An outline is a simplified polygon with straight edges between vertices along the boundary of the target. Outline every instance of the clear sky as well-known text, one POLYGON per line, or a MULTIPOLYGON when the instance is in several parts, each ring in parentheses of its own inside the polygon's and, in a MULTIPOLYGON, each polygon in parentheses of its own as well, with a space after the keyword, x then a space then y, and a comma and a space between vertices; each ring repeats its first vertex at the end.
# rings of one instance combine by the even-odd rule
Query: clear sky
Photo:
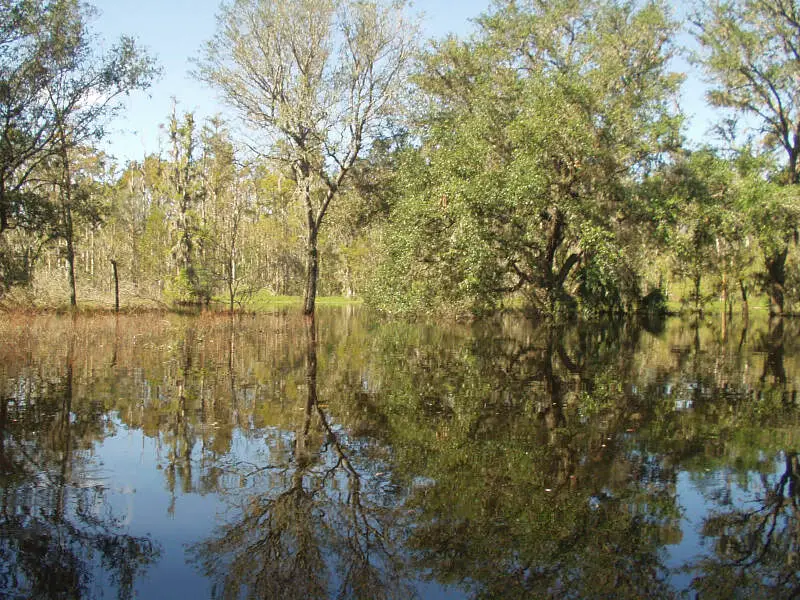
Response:
MULTIPOLYGON (((199 119, 224 111, 224 106, 218 101, 215 91, 191 77, 192 59, 198 56, 203 43, 213 37, 220 0, 90 0, 100 13, 93 27, 109 44, 123 34, 132 35, 157 58, 163 72, 161 78, 147 92, 139 92, 126 99, 123 113, 110 124, 105 148, 122 162, 129 159, 140 159, 146 154, 158 152, 161 136, 158 124, 164 123, 170 113, 173 97, 178 100, 178 111, 194 111, 199 119)), ((443 36, 450 32, 461 35, 469 33, 472 27, 471 20, 489 7, 491 0, 416 0, 414 10, 422 14, 423 35, 427 38, 443 36)), ((710 125, 712 112, 704 106, 702 85, 695 74, 685 85, 682 104, 691 118, 687 132, 690 139, 698 142, 710 125)))

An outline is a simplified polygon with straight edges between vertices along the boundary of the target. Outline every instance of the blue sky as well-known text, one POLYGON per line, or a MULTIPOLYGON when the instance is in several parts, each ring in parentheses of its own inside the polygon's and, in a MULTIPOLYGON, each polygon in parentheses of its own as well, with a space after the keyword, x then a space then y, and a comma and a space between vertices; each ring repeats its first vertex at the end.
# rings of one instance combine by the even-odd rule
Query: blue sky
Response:
MULTIPOLYGON (((92 0, 92 4, 101 12, 94 24, 96 30, 109 44, 123 34, 132 35, 156 57, 163 71, 161 78, 147 92, 137 93, 125 99, 123 112, 109 125, 109 134, 105 143, 107 150, 121 161, 141 159, 144 155, 159 151, 160 137, 159 124, 164 123, 171 110, 173 96, 178 100, 178 111, 193 111, 200 119, 225 110, 214 91, 191 77, 192 59, 198 56, 203 43, 214 35, 219 0, 139 0, 135 2, 124 0, 92 0)), ((424 38, 442 37, 448 33, 467 34, 472 28, 470 20, 489 8, 490 0, 420 0, 414 4, 414 10, 421 13, 424 38)), ((684 86, 683 107, 691 118, 686 132, 691 140, 699 141, 711 124, 712 113, 703 102, 704 88, 695 73, 684 86)))

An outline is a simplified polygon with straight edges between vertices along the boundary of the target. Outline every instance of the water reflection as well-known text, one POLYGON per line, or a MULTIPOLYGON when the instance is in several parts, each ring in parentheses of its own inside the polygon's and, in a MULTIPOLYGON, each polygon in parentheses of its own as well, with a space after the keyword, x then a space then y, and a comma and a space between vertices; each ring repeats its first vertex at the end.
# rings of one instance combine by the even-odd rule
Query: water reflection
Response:
POLYGON ((697 593, 705 597, 796 597, 799 535, 797 508, 799 417, 796 401, 798 370, 797 323, 784 321, 736 323, 623 323, 552 328, 509 317, 470 326, 439 327, 373 320, 362 311, 323 312, 316 323, 289 314, 252 317, 39 319, 0 325, 0 491, 2 495, 0 593, 13 596, 129 597, 187 591, 162 587, 179 579, 201 596, 302 598, 516 597, 669 597, 697 593), (140 445, 135 472, 119 466, 119 446, 130 452, 131 439, 140 445))
POLYGON ((746 504, 737 501, 728 490, 719 490, 721 506, 710 513, 703 523, 703 536, 713 544, 713 554, 703 558, 692 568, 699 574, 692 586, 705 598, 797 598, 800 593, 800 571, 798 563, 800 540, 800 515, 798 511, 798 487, 800 475, 797 452, 778 456, 776 473, 751 474, 744 487, 749 496, 746 504))
POLYGON ((98 465, 91 453, 91 445, 107 433, 107 415, 91 406, 75 406, 74 364, 76 359, 75 338, 67 335, 64 355, 57 376, 45 375, 25 364, 22 374, 7 384, 0 398, 0 591, 9 597, 30 598, 77 598, 91 595, 92 591, 108 586, 116 587, 120 598, 133 598, 135 580, 159 557, 159 545, 149 538, 125 534, 124 517, 109 510, 105 500, 109 492, 98 472, 98 465))
POLYGON ((627 432, 639 424, 633 393, 618 382, 632 365, 638 330, 622 329, 614 331, 585 328, 579 331, 528 330, 499 338, 489 330, 476 332, 470 347, 454 353, 450 347, 430 346, 422 351, 414 343, 405 368, 400 368, 383 400, 398 411, 406 439, 394 441, 400 471, 421 474, 434 484, 417 489, 407 503, 418 511, 409 544, 414 549, 417 568, 431 568, 434 579, 468 585, 472 595, 489 598, 548 597, 668 597, 667 571, 658 548, 679 536, 673 470, 663 459, 630 448, 627 432), (429 370, 435 364, 445 388, 433 392, 429 370), (430 411, 431 397, 448 400, 446 405, 430 411), (406 376, 410 383, 398 385, 406 376))
POLYGON ((393 495, 381 490, 375 463, 358 463, 367 453, 363 441, 353 439, 330 418, 319 399, 317 381, 317 329, 314 318, 306 319, 305 402, 293 437, 284 431, 268 443, 270 463, 253 471, 240 470, 240 476, 249 483, 227 498, 237 509, 235 518, 218 529, 213 537, 189 548, 190 560, 213 580, 215 597, 289 598, 409 598, 411 589, 402 584, 397 536, 402 531, 401 509, 393 495))

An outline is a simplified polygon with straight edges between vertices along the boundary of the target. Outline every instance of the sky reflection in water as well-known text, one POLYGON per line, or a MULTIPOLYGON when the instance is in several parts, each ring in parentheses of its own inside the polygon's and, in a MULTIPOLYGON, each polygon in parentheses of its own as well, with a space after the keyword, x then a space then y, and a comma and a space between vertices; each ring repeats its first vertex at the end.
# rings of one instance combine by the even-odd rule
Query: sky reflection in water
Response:
POLYGON ((792 597, 798 593, 797 455, 800 421, 795 396, 799 356, 795 323, 702 324, 678 321, 552 328, 509 317, 482 324, 439 327, 378 321, 362 310, 323 311, 313 326, 297 316, 166 318, 159 317, 37 318, 0 324, 0 431, 0 594, 11 597, 172 597, 381 598, 656 597, 792 597))

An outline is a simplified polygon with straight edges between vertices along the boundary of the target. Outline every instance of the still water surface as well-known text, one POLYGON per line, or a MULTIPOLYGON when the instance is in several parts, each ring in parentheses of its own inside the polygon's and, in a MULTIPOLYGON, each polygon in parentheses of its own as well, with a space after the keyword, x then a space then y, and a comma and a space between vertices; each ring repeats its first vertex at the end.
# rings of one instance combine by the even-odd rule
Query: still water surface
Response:
POLYGON ((721 329, 716 322, 627 323, 550 328, 511 317, 469 326, 408 324, 375 319, 363 310, 321 311, 313 327, 295 314, 237 318, 157 316, 76 318, 44 317, 0 322, 0 596, 14 598, 552 598, 795 597, 800 593, 800 518, 798 502, 800 431, 798 322, 763 321, 721 329))

